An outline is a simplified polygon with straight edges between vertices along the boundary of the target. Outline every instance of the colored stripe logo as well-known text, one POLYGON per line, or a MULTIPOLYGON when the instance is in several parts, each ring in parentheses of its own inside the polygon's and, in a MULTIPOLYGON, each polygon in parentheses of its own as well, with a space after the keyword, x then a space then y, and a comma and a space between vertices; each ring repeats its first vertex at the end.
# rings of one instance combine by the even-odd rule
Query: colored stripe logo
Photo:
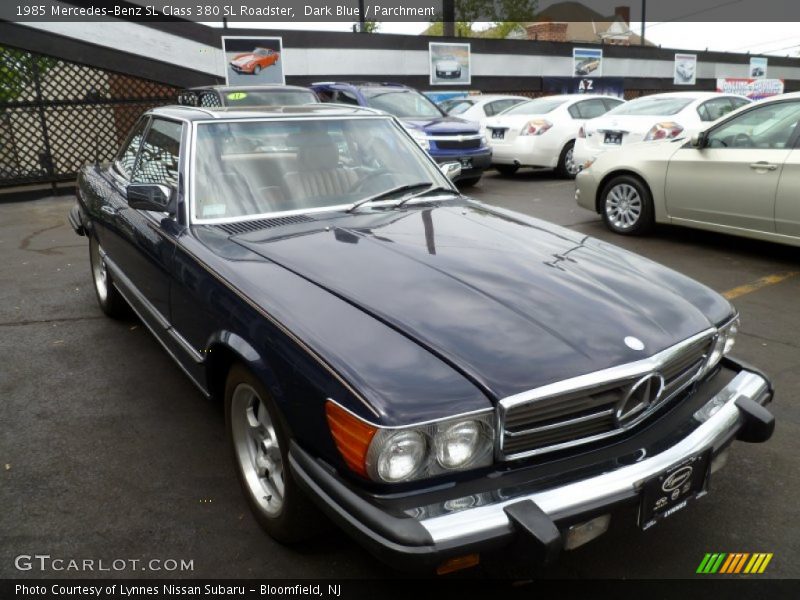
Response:
POLYGON ((773 553, 706 553, 696 571, 699 574, 759 574, 764 573, 773 556, 773 553))

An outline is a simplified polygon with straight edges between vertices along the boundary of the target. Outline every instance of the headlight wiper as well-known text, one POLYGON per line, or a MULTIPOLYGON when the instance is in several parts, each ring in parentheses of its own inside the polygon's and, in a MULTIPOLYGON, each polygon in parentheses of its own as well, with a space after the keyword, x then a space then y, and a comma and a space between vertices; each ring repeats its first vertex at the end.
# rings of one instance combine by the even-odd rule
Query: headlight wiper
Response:
POLYGON ((436 194, 443 194, 445 193, 457 196, 461 195, 460 193, 448 187, 440 186, 436 186, 419 193, 410 195, 394 205, 395 208, 403 206, 406 203, 412 200, 429 195, 436 194))
POLYGON ((433 183, 429 181, 421 181, 416 183, 404 184, 357 201, 351 207, 346 210, 346 212, 352 212, 364 204, 387 198, 399 193, 433 185, 433 183))

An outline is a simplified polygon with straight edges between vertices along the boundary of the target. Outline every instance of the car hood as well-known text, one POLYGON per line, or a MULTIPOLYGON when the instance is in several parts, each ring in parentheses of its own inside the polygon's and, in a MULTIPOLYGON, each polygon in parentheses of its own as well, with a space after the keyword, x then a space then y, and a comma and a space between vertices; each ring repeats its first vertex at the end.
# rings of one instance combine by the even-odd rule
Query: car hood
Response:
POLYGON ((235 236, 231 240, 354 305, 409 338, 450 364, 495 400, 559 380, 643 358, 699 332, 724 319, 731 309, 727 301, 706 287, 657 264, 594 239, 533 219, 473 202, 447 203, 442 205, 343 215, 323 220, 301 234, 288 235, 279 228, 235 236), (645 351, 633 351, 623 342, 628 335, 644 341, 645 351))
POLYGON ((256 60, 256 54, 243 54, 235 57, 231 62, 238 65, 243 65, 256 60))
POLYGON ((472 122, 460 118, 448 116, 442 116, 428 119, 410 118, 402 118, 401 120, 407 127, 423 131, 428 134, 437 135, 468 134, 475 134, 479 132, 479 126, 472 122))

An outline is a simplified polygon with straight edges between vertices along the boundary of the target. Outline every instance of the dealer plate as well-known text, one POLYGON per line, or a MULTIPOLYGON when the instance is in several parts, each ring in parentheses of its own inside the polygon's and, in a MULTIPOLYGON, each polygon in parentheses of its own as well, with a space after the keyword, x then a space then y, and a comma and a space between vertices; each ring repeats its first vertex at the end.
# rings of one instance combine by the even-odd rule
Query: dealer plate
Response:
POLYGON ((707 490, 711 451, 709 450, 689 458, 669 468, 645 482, 642 489, 639 517, 639 526, 643 529, 648 529, 659 521, 670 516, 686 507, 688 503, 704 495, 707 490))
POLYGON ((460 159, 460 161, 462 169, 471 169, 472 167, 472 159, 470 158, 463 158, 465 159, 460 159))
POLYGON ((491 138, 494 139, 504 139, 505 131, 505 129, 492 129, 491 132, 492 130, 491 138))
POLYGON ((604 143, 609 144, 620 145, 622 141, 622 132, 605 132, 604 143))

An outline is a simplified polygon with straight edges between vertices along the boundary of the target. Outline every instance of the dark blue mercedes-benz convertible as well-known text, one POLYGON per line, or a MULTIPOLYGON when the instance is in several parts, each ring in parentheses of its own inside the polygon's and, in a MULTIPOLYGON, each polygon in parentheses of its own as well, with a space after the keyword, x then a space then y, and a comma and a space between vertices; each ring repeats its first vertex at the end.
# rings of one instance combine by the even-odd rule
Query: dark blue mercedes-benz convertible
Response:
POLYGON ((78 202, 69 215, 74 230, 88 237, 91 271, 100 308, 114 318, 133 310, 202 392, 225 403, 227 427, 239 479, 257 519, 274 538, 291 543, 312 533, 318 508, 374 552, 394 564, 435 568, 442 573, 477 564, 480 555, 517 542, 544 562, 607 531, 612 514, 631 516, 644 530, 709 492, 710 474, 723 465, 733 439, 760 443, 771 436, 775 420, 764 407, 774 393, 766 376, 731 357, 739 319, 727 300, 693 280, 619 248, 536 219, 476 202, 459 194, 446 175, 457 176, 459 165, 436 165, 394 117, 363 108, 311 105, 248 112, 168 106, 144 114, 111 164, 85 167, 78 181, 78 202))

